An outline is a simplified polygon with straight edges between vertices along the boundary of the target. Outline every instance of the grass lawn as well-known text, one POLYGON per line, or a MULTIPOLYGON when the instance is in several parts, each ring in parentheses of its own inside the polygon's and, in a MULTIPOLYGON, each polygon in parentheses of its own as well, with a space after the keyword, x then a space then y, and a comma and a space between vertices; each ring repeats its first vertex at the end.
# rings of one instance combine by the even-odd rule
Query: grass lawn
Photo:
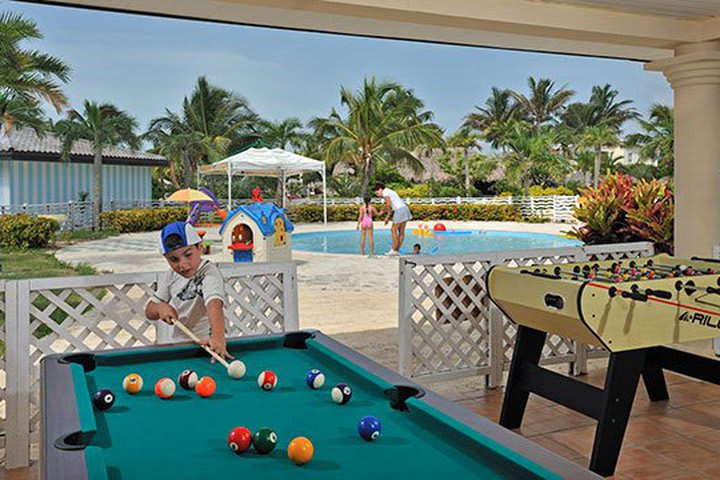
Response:
MULTIPOLYGON (((48 277, 60 277, 95 274, 96 272, 91 266, 87 265, 72 266, 57 259, 54 254, 45 250, 27 250, 25 251, 12 251, 0 253, 0 279, 13 280, 48 277)), ((49 302, 44 296, 38 296, 33 303, 36 308, 43 309, 49 306, 49 302)), ((57 309, 50 315, 56 322, 61 323, 68 315, 57 309)), ((51 329, 43 325, 32 333, 38 338, 47 335, 51 329)), ((68 304, 76 306, 80 303, 81 299, 78 295, 72 294, 67 299, 68 304)), ((5 343, 0 341, 0 356, 4 356, 5 350, 5 343)), ((6 322, 4 312, 0 312, 0 327, 6 322)))
POLYGON ((61 232, 57 234, 56 241, 60 243, 75 243, 85 241, 99 240, 119 235, 119 232, 112 230, 102 230, 98 231, 90 230, 78 230, 76 231, 71 231, 61 232))

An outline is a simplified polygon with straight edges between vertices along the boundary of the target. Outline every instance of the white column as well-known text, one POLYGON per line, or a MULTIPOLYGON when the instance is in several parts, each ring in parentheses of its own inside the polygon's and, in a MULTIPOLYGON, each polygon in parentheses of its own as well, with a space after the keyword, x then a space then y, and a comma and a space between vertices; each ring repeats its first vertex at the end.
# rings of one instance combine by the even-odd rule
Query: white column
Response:
POLYGON ((675 163, 674 181, 675 185, 675 254, 680 257, 700 256, 711 257, 714 246, 720 244, 720 41, 684 45, 677 48, 673 58, 653 62, 646 65, 647 70, 663 72, 674 90, 675 137, 674 143, 675 163))

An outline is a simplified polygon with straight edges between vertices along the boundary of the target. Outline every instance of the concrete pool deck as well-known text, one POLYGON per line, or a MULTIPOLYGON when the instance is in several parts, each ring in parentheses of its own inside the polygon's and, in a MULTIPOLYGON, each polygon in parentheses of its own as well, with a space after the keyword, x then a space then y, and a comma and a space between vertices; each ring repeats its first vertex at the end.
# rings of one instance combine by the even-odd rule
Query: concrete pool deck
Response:
MULTIPOLYGON (((319 253, 294 251, 293 258, 297 262, 300 320, 302 328, 317 328, 329 334, 396 328, 398 315, 398 257, 377 256, 372 258, 360 255, 319 253)), ((168 268, 166 262, 157 252, 157 231, 121 235, 101 240, 80 243, 62 248, 56 252, 57 259, 73 264, 87 263, 101 272, 126 273, 145 271, 162 271, 168 268)), ((443 222, 450 229, 471 229, 560 234, 573 228, 571 224, 532 224, 513 222, 443 222)), ((355 222, 335 222, 327 225, 319 224, 297 224, 295 233, 355 229, 355 222)), ((216 246, 209 258, 218 263, 231 261, 231 256, 216 246)), ((209 228, 206 235, 209 240, 219 243, 220 237, 216 228, 209 228)), ((384 253, 386 245, 378 246, 377 253, 384 253)), ((410 222, 408 230, 419 224, 427 222, 410 222)), ((387 228, 376 222, 376 228, 387 228)), ((408 235, 406 242, 412 241, 412 235, 408 235)))

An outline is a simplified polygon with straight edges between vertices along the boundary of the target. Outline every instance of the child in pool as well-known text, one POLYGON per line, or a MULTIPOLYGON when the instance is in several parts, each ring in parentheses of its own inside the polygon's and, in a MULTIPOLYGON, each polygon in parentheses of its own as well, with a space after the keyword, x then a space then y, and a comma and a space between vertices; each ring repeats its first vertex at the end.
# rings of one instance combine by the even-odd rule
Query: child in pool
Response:
POLYGON ((361 230, 361 254, 364 255, 365 251, 366 238, 369 238, 369 254, 374 255, 373 219, 373 215, 377 215, 379 212, 370 202, 370 197, 365 197, 359 211, 359 215, 356 229, 361 230))
POLYGON ((417 243, 413 245, 412 255, 419 255, 421 252, 421 245, 418 243, 417 243))

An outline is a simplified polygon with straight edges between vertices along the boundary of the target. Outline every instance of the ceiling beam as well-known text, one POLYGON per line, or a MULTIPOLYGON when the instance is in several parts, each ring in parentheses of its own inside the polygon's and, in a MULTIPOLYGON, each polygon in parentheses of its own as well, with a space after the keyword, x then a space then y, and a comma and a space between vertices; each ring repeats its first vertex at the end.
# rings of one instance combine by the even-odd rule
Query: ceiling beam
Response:
POLYGON ((351 0, 51 0, 32 3, 58 4, 250 25, 420 41, 642 60, 654 60, 671 56, 674 48, 680 44, 701 41, 707 36, 720 35, 720 24, 714 19, 705 21, 610 11, 574 6, 521 0, 351 0))

